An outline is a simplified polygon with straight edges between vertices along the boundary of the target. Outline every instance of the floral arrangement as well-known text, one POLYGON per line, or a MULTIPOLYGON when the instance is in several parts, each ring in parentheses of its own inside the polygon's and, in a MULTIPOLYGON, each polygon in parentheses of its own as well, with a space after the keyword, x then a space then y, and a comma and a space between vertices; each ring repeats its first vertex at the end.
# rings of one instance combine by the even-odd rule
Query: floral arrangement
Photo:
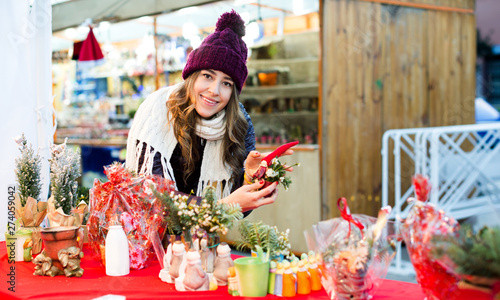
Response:
POLYGON ((243 218, 239 204, 231 203, 223 203, 217 200, 215 196, 215 188, 210 186, 204 190, 203 198, 195 197, 191 197, 188 195, 172 191, 167 194, 152 190, 156 197, 161 200, 163 204, 167 207, 167 231, 172 234, 177 234, 181 232, 192 228, 197 231, 201 229, 208 234, 215 233, 225 235, 235 222, 243 218))
POLYGON ((241 251, 253 251, 258 252, 260 248, 263 252, 267 252, 272 259, 280 256, 289 257, 291 245, 289 239, 289 229, 286 229, 286 231, 280 232, 277 226, 269 226, 261 221, 257 222, 252 222, 248 220, 242 220, 239 224, 238 230, 240 234, 240 238, 235 241, 236 248, 241 251))
POLYGON ((216 233, 225 235, 232 226, 239 220, 243 218, 240 205, 239 204, 233 203, 224 203, 217 200, 215 196, 215 188, 210 186, 204 190, 204 196, 200 204, 193 204, 191 213, 189 212, 194 223, 194 227, 196 230, 201 229, 208 233, 216 233))
POLYGON ((262 159, 260 166, 254 174, 250 176, 249 174, 245 173, 246 178, 251 178, 254 183, 263 179, 265 180, 264 188, 275 182, 284 186, 285 190, 288 190, 291 180, 289 177, 285 176, 286 170, 292 167, 301 165, 299 163, 286 167, 277 159, 286 152, 286 151, 299 143, 298 141, 294 141, 280 146, 272 152, 262 159))
POLYGON ((41 158, 38 152, 35 153, 32 145, 28 143, 24 134, 24 133, 20 136, 15 138, 16 143, 18 144, 21 155, 15 159, 15 173, 18 185, 19 194, 21 205, 24 207, 29 196, 33 198, 38 202, 39 201, 42 187, 41 178, 40 174, 42 166, 41 158))
POLYGON ((290 185, 292 182, 289 176, 286 176, 286 170, 291 167, 300 166, 300 162, 295 164, 286 168, 285 169, 285 164, 281 163, 278 158, 274 158, 271 162, 266 171, 264 177, 265 181, 270 183, 277 182, 284 187, 285 190, 288 190, 290 185))

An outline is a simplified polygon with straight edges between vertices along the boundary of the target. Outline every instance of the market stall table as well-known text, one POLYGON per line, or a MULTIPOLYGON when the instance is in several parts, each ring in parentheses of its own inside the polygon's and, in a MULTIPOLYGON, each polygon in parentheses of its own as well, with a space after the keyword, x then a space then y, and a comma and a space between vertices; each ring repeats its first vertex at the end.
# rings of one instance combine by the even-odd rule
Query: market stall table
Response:
MULTIPOLYGON (((97 261, 93 259, 88 248, 84 247, 85 256, 82 260, 81 265, 84 270, 84 275, 80 278, 68 278, 64 276, 49 277, 33 276, 34 264, 30 262, 18 262, 9 265, 7 258, 5 242, 0 242, 0 262, 1 282, 0 299, 91 299, 110 294, 126 296, 127 299, 201 299, 238 299, 231 296, 227 293, 227 287, 219 287, 216 291, 196 292, 177 292, 172 284, 168 284, 161 281, 158 276, 160 269, 158 262, 154 262, 150 267, 140 270, 131 270, 129 275, 121 277, 114 277, 106 276, 104 267, 97 261), (14 276, 15 280, 15 293, 8 290, 10 266, 15 266, 14 276)), ((373 300, 392 299, 403 299, 408 300, 425 299, 419 286, 415 284, 390 280, 385 280, 374 296, 373 300)), ((328 299, 327 293, 323 290, 304 296, 299 295, 293 298, 297 300, 308 299, 328 299)), ((265 299, 283 299, 283 297, 268 295, 265 299)))

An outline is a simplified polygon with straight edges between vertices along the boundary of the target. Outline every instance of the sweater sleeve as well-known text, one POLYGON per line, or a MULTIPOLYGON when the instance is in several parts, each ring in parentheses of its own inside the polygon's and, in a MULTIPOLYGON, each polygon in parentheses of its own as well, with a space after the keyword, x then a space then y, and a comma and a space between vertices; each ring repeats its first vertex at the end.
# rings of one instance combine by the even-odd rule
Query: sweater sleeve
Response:
POLYGON ((254 127, 250 116, 249 115, 246 111, 242 103, 241 102, 239 103, 240 107, 240 108, 243 113, 248 124, 247 132, 245 138, 245 145, 247 152, 247 156, 250 151, 255 150, 256 146, 255 133, 254 127))
MULTIPOLYGON (((248 124, 247 132, 245 138, 245 145, 246 151, 247 157, 249 153, 249 152, 256 149, 255 131, 253 125, 251 118, 247 112, 246 111, 242 103, 241 102, 240 103, 239 102, 240 108, 243 113, 248 124)), ((239 186, 243 185, 244 175, 244 165, 243 167, 241 177, 239 181, 239 186)), ((251 210, 243 213, 244 217, 246 217, 253 211, 251 210)))

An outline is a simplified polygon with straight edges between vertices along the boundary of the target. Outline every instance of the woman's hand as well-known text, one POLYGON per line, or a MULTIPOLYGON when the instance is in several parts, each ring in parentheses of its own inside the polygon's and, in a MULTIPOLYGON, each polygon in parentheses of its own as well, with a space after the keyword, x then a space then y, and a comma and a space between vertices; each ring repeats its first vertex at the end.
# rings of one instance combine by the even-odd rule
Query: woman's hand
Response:
POLYGON ((252 184, 244 185, 237 189, 232 193, 228 196, 220 200, 225 203, 238 203, 242 209, 242 213, 243 212, 249 211, 264 205, 271 204, 276 200, 277 194, 277 184, 276 182, 272 184, 267 187, 260 190, 264 185, 264 180, 260 181, 252 184))
MULTIPOLYGON (((252 180, 253 176, 261 166, 267 167, 266 161, 262 161, 263 158, 267 156, 270 152, 268 153, 261 153, 257 151, 254 150, 249 153, 246 159, 245 164, 245 170, 246 176, 248 180, 252 180)), ((289 149, 280 156, 284 156, 287 155, 291 155, 293 154, 293 150, 289 149)), ((292 170, 293 172, 293 167, 288 167, 286 170, 291 172, 292 170)), ((287 167, 286 164, 285 167, 287 167)), ((246 184, 246 179, 245 182, 246 184)))

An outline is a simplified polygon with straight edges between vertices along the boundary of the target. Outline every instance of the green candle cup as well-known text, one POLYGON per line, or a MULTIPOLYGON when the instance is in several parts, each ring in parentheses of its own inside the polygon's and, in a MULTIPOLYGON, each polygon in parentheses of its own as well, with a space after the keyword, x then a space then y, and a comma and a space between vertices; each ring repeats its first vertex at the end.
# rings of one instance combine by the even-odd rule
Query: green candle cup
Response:
POLYGON ((270 265, 269 260, 264 262, 258 257, 242 257, 234 260, 234 264, 239 285, 239 290, 240 296, 251 297, 266 297, 268 289, 269 267, 270 265))

